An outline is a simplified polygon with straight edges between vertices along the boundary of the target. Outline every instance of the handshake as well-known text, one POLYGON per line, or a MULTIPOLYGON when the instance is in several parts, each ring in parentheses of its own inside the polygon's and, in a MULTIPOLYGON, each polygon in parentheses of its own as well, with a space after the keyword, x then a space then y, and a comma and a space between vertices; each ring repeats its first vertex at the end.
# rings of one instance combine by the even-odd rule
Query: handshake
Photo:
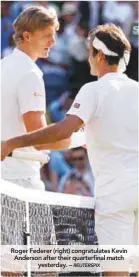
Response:
MULTIPOLYGON (((56 126, 51 126, 47 128, 42 128, 41 130, 35 131, 31 133, 16 137, 1 142, 1 158, 2 162, 7 156, 10 156, 18 158, 27 159, 37 161, 39 161, 43 163, 48 163, 49 159, 48 150, 46 155, 45 153, 44 155, 44 150, 48 149, 57 151, 60 150, 82 147, 86 148, 86 138, 84 130, 80 130, 76 132, 74 132, 68 138, 62 139, 62 136, 59 135, 60 131, 56 126), (43 151, 33 151, 29 153, 29 150, 23 147, 33 146, 33 144, 36 149, 37 150, 41 150, 43 151), (55 135, 54 137, 53 133, 57 133, 58 134, 58 138, 56 141, 55 135), (21 150, 16 150, 14 149, 19 149, 17 148, 24 148, 21 150), (51 143, 49 142, 52 141, 51 143)), ((63 135, 65 138, 65 130, 63 133, 63 127, 62 129, 63 135)))

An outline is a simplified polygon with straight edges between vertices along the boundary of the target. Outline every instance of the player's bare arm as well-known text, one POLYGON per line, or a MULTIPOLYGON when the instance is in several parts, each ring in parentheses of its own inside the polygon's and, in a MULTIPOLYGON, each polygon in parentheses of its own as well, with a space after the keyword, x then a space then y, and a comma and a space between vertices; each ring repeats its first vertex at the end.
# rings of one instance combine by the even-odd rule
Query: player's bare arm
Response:
POLYGON ((83 121, 78 117, 74 115, 68 115, 65 119, 58 123, 52 126, 46 127, 28 134, 10 139, 7 141, 2 143, 1 154, 1 159, 3 160, 8 154, 14 150, 14 149, 23 147, 41 145, 59 142, 59 141, 70 138, 73 132, 78 131, 76 130, 80 129, 83 124, 83 121))
MULTIPOLYGON (((24 114, 23 115, 23 119, 26 129, 28 133, 44 128, 48 127, 47 126, 45 115, 43 111, 31 111, 24 114)), ((57 150, 68 149, 66 148, 70 147, 71 142, 71 138, 69 138, 64 140, 63 140, 56 143, 51 143, 43 145, 39 145, 35 146, 36 150, 43 150, 47 149, 52 150, 57 150)))

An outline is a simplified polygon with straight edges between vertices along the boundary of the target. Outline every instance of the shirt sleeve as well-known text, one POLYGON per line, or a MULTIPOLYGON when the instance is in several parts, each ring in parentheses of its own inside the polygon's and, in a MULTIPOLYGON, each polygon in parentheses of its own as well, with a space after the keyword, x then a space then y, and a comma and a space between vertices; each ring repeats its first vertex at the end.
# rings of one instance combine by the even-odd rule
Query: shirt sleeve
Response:
POLYGON ((92 116, 95 116, 98 104, 98 97, 97 93, 95 89, 95 85, 93 84, 96 82, 92 82, 85 85, 81 88, 74 101, 71 107, 67 113, 68 114, 74 115, 78 116, 86 125, 88 123, 92 116))
POLYGON ((45 113, 46 107, 45 94, 45 90, 44 83, 42 78, 37 72, 33 71, 32 71, 28 73, 20 80, 20 81, 18 85, 17 92, 17 98, 19 107, 20 115, 22 115, 30 111, 44 111, 45 113))

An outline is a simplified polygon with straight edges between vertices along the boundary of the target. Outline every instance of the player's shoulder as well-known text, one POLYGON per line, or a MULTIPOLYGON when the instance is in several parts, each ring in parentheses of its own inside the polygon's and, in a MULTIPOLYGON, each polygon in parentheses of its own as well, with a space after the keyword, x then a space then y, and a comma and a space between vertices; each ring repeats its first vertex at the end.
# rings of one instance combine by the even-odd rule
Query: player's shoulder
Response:
POLYGON ((1 65, 3 65, 7 63, 9 63, 10 60, 13 59, 13 52, 9 54, 1 59, 1 65))
POLYGON ((41 85, 42 81, 42 77, 41 76, 37 70, 26 68, 25 72, 23 69, 22 74, 20 80, 20 86, 23 82, 23 84, 25 83, 29 85, 30 84, 36 84, 40 83, 41 85))
POLYGON ((139 90, 139 83, 135 80, 132 79, 128 77, 127 80, 128 81, 124 84, 125 88, 125 91, 128 90, 132 92, 134 92, 134 97, 136 95, 138 98, 139 90))
POLYGON ((38 69, 36 68, 26 68, 26 69, 23 76, 24 78, 28 78, 32 80, 32 81, 36 79, 37 79, 41 80, 42 78, 43 73, 42 72, 38 67, 38 69))
POLYGON ((98 81, 91 81, 93 82, 89 82, 83 85, 81 88, 82 91, 87 91, 85 92, 90 91, 91 91, 96 89, 98 85, 98 81))
POLYGON ((128 77, 128 82, 130 82, 130 84, 131 84, 138 87, 139 86, 139 82, 128 77))

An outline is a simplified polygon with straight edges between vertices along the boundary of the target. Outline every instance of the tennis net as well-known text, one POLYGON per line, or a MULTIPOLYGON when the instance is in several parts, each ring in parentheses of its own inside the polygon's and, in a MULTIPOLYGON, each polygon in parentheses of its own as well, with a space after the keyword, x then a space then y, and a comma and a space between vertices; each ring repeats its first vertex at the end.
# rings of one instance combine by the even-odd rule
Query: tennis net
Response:
MULTIPOLYGON (((97 244, 97 238, 94 229, 94 199, 90 197, 86 197, 62 194, 58 193, 44 192, 36 190, 26 189, 3 180, 1 187, 1 245, 52 245, 92 245, 97 244)), ((82 273, 62 273, 58 276, 84 276, 82 273)), ((28 273, 16 273, 16 275, 12 275, 14 271, 14 263, 11 266, 11 277, 12 276, 23 276, 28 273)), ((6 269, 6 261, 2 263, 3 268, 0 270, 3 272, 3 276, 10 276, 10 275, 5 275, 6 269)), ((85 276, 100 276, 91 272, 92 273, 85 272, 85 276)), ((40 276, 39 273, 34 274, 33 271, 30 276, 40 276)), ((53 275, 51 271, 50 276, 57 276, 57 272, 53 275)), ((48 272, 44 275, 44 271, 42 276, 48 276, 48 272)))

